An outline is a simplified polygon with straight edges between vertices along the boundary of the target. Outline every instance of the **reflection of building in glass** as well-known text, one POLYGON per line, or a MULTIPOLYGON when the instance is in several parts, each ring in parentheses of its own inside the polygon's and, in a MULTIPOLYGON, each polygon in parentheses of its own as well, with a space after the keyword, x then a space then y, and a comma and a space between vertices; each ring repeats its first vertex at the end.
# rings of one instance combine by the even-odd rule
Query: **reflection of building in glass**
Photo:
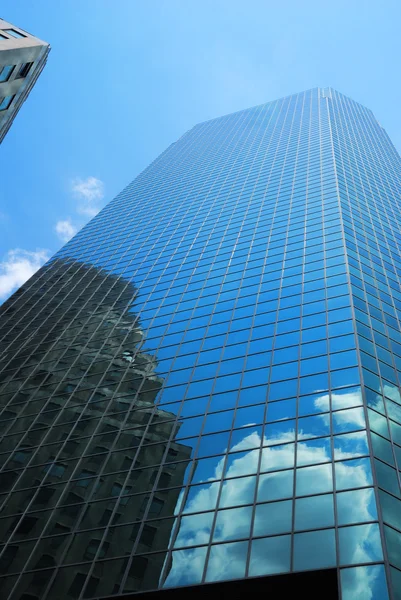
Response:
POLYGON ((211 592, 228 596, 236 579, 244 594, 260 595, 261 580, 268 597, 291 597, 291 587, 311 599, 332 596, 347 600, 400 600, 401 572, 400 468, 401 464, 401 341, 400 159, 384 131, 368 110, 331 89, 315 89, 197 125, 155 161, 4 305, 0 321, 2 434, 0 587, 6 600, 49 600, 111 597, 163 588, 166 598, 181 593, 202 596, 203 583, 212 583, 211 592))
MULTIPOLYGON (((175 426, 171 413, 153 407, 164 380, 155 374, 156 362, 153 356, 140 350, 143 335, 135 314, 126 310, 135 299, 135 289, 100 270, 88 269, 82 265, 67 265, 62 262, 44 269, 42 278, 24 306, 24 320, 33 328, 28 340, 30 351, 5 333, 3 360, 11 359, 0 377, 2 417, 1 463, 0 482, 2 510, 0 522, 1 540, 11 540, 3 553, 0 564, 1 572, 20 573, 26 564, 36 571, 18 583, 11 577, 2 592, 9 592, 16 585, 16 598, 26 591, 26 598, 40 598, 54 577, 56 565, 61 561, 71 564, 102 557, 130 554, 136 540, 140 549, 149 551, 168 546, 173 520, 151 521, 143 529, 138 522, 145 516, 151 519, 173 515, 180 489, 183 479, 187 462, 167 464, 158 476, 158 469, 175 426), (48 309, 58 324, 57 335, 52 334, 49 320, 43 328, 32 323, 29 308, 48 299, 48 309), (53 300, 54 285, 63 286, 63 299, 59 302, 53 300), (87 302, 78 300, 77 293, 86 284, 87 302), (105 301, 103 296, 112 290, 111 298, 105 301), (70 307, 71 295, 78 301, 70 307)), ((94 568, 89 579, 92 592, 113 593, 127 566, 126 559, 94 568)), ((78 597, 87 575, 77 567, 72 567, 54 580, 50 597, 61 598, 68 589, 71 597, 78 597)), ((156 554, 128 573, 128 584, 134 592, 142 580, 161 572, 164 560, 156 554)), ((172 440, 169 452, 173 461, 189 458, 190 449, 172 440)), ((7 327, 21 327, 13 313, 7 327)))

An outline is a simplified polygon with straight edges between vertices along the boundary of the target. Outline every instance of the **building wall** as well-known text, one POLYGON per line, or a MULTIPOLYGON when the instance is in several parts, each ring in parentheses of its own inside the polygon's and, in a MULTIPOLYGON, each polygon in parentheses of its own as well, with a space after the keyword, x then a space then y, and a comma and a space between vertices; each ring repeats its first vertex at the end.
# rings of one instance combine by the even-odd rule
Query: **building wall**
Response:
MULTIPOLYGON (((54 258, 2 306, 0 325, 1 362, 0 389, 3 422, 0 530, 3 542, 0 587, 6 600, 86 598, 250 577, 337 568, 342 600, 365 595, 372 600, 387 600, 386 559, 377 467, 372 468, 374 436, 367 425, 368 405, 362 383, 361 349, 354 285, 343 190, 354 174, 341 169, 340 145, 353 152, 357 142, 340 134, 340 110, 351 104, 363 126, 371 117, 351 101, 329 89, 315 89, 197 125, 164 152, 84 228, 54 258)), ((386 170, 396 169, 399 160, 386 138, 373 134, 372 144, 385 144, 386 170)))
POLYGON ((394 597, 401 598, 401 554, 400 486, 401 452, 401 333, 400 322, 401 300, 400 286, 401 266, 401 194, 401 160, 386 133, 369 110, 339 94, 333 92, 330 108, 345 237, 350 274, 357 337, 366 408, 369 425, 371 450, 374 457, 374 470, 380 513, 383 520, 382 537, 386 540, 385 549, 390 563, 394 597))
POLYGON ((49 44, 44 42, 10 23, 0 19, 0 99, 8 98, 13 99, 9 105, 0 111, 0 143, 4 138, 22 104, 26 99, 45 65, 50 48, 49 44), (1 82, 1 72, 4 67, 15 67, 6 80, 1 82), (21 68, 28 63, 33 63, 26 76, 21 77, 21 68), (16 38, 6 31, 11 29, 25 37, 16 38))

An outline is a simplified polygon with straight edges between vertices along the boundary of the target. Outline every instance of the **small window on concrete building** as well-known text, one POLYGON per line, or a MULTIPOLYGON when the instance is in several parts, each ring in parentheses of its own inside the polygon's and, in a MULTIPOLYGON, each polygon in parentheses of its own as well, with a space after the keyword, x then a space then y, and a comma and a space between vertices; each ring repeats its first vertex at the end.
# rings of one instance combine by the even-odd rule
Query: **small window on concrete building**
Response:
POLYGON ((4 32, 10 35, 15 38, 23 38, 27 37, 27 36, 16 30, 12 29, 5 29, 4 32))
POLYGON ((11 104, 14 98, 14 94, 13 96, 0 97, 0 111, 3 110, 7 110, 11 104))
POLYGON ((6 66, 0 67, 0 82, 3 82, 8 81, 14 69, 14 65, 10 65, 6 66))
POLYGON ((28 74, 33 64, 33 62, 29 62, 31 63, 26 63, 22 64, 17 73, 16 78, 25 78, 28 74))

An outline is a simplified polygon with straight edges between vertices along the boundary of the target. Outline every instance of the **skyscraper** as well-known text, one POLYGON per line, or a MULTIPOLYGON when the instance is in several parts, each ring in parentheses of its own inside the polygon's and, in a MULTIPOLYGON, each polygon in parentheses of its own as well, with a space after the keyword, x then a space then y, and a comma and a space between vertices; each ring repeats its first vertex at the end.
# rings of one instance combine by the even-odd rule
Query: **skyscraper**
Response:
POLYGON ((310 598, 397 600, 401 598, 401 533, 399 469, 401 465, 401 340, 400 159, 387 135, 368 109, 331 89, 318 88, 197 125, 164 152, 2 306, 0 323, 1 357, 0 385, 1 425, 0 517, 2 598, 9 600, 46 600, 127 597, 164 588, 164 596, 202 596, 206 589, 219 597, 260 593, 272 598, 306 594, 310 598))
POLYGON ((46 63, 50 48, 49 44, 35 37, 16 26, 0 18, 0 143, 2 142, 15 117, 37 80, 46 63))

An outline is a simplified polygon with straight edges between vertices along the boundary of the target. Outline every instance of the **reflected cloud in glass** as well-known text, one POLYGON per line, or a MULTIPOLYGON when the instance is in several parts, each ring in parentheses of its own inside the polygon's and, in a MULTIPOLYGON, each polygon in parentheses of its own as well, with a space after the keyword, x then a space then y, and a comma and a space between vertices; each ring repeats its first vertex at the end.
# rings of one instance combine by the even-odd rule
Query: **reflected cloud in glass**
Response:
POLYGON ((378 562, 383 560, 383 555, 379 529, 379 524, 372 524, 368 525, 362 525, 339 528, 340 564, 356 564, 372 562, 378 562))
POLYGON ((289 572, 290 568, 291 535, 253 540, 252 545, 249 569, 249 576, 255 576, 268 575, 276 573, 284 573, 289 572))
POLYGON ((306 533, 294 534, 294 570, 309 570, 335 566, 336 562, 336 547, 334 529, 317 531, 306 533))
POLYGON ((297 466, 305 466, 311 464, 325 463, 331 461, 331 449, 330 438, 320 438, 322 439, 311 440, 307 442, 299 442, 297 445, 297 466))
POLYGON ((270 535, 289 532, 291 530, 292 522, 292 500, 256 505, 253 535, 255 536, 270 535))
POLYGON ((327 494, 327 495, 307 497, 295 500, 295 530, 301 530, 313 529, 334 526, 334 509, 333 494, 327 494))
POLYGON ((359 456, 368 455, 369 451, 368 446, 366 431, 364 431, 354 433, 338 435, 334 437, 334 454, 335 460, 344 460, 350 458, 355 458, 359 456))
POLYGON ((360 429, 365 429, 366 425, 363 408, 350 408, 352 409, 343 410, 333 413, 333 434, 340 433, 350 431, 354 431, 360 429))
POLYGON ((206 556, 207 547, 199 547, 183 550, 172 551, 171 567, 163 586, 163 587, 167 587, 189 585, 193 585, 201 582, 206 556))
POLYGON ((325 414, 323 415, 319 415, 303 417, 298 420, 298 440, 301 440, 310 438, 326 436, 330 434, 330 414, 325 414))
POLYGON ((309 494, 329 492, 333 490, 332 464, 325 464, 308 467, 298 468, 296 471, 296 495, 300 496, 309 494))
POLYGON ((384 565, 374 565, 341 569, 340 573, 342 594, 342 600, 388 600, 388 593, 384 565))
POLYGON ((213 536, 213 542, 245 538, 249 538, 252 515, 252 507, 243 507, 239 508, 236 508, 218 511, 213 536))
POLYGON ((219 581, 244 577, 245 573, 248 546, 248 542, 236 542, 232 543, 215 545, 211 548, 206 576, 206 582, 219 581))
POLYGON ((353 491, 338 493, 336 496, 338 525, 344 525, 377 520, 377 511, 375 497, 373 488, 368 488, 367 489, 353 490, 353 491))
POLYGON ((352 460, 335 463, 336 486, 337 490, 344 490, 354 488, 365 487, 373 485, 373 481, 371 464, 369 458, 361 458, 363 459, 352 460))

